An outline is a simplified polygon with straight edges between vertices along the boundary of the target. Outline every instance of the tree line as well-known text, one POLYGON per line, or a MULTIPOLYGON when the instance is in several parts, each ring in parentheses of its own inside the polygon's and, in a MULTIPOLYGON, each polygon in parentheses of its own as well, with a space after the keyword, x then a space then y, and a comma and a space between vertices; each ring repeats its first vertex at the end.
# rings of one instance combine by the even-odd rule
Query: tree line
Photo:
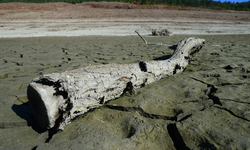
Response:
MULTIPOLYGON (((144 5, 166 5, 177 6, 186 7, 184 6, 193 7, 199 7, 215 9, 224 10, 233 10, 250 11, 250 0, 247 2, 240 2, 242 3, 236 2, 238 3, 232 2, 234 3, 227 1, 229 2, 224 2, 209 0, 105 0, 107 2, 124 2, 133 4, 144 5)), ((35 3, 39 3, 58 2, 65 2, 74 4, 79 3, 93 1, 98 2, 102 2, 103 0, 0 0, 0 3, 16 2, 35 3)))

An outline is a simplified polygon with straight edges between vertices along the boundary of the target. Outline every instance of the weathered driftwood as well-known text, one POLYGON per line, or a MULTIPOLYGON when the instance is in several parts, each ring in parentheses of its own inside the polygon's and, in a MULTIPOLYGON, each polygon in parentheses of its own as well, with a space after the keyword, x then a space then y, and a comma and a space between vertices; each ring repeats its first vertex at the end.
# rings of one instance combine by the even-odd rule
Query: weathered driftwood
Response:
POLYGON ((172 36, 173 34, 174 33, 167 29, 163 29, 159 28, 157 29, 152 29, 152 35, 157 36, 172 36))
POLYGON ((102 106, 106 102, 115 99, 127 92, 133 93, 135 88, 139 88, 158 80, 168 75, 172 75, 183 71, 189 62, 190 55, 198 51, 203 47, 205 40, 193 37, 187 38, 179 42, 171 58, 163 61, 143 61, 133 64, 112 64, 91 66, 71 71, 67 71, 62 73, 57 73, 47 74, 35 79, 29 84, 27 94, 33 112, 42 128, 51 128, 56 127, 60 129, 63 129, 65 125, 70 123, 72 119, 89 111, 90 109, 102 106))

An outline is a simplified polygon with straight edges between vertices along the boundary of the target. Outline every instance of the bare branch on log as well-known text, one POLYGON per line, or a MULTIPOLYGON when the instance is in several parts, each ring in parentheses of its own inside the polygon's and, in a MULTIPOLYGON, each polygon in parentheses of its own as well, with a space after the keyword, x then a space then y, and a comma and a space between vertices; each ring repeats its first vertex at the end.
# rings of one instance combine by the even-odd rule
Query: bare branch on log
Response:
POLYGON ((118 98, 126 92, 134 93, 134 89, 139 88, 158 80, 166 76, 175 74, 183 71, 188 64, 189 63, 190 55, 200 50, 204 45, 205 40, 193 37, 187 38, 179 42, 171 58, 163 61, 143 61, 133 64, 112 64, 91 66, 61 73, 57 73, 47 74, 35 79, 29 84, 27 94, 33 112, 40 124, 42 128, 50 129, 57 125, 59 129, 63 129, 65 125, 69 124, 72 119, 87 112, 91 109, 102 106, 106 102, 118 98))
POLYGON ((145 43, 146 45, 147 43, 147 41, 140 35, 138 31, 135 31, 138 35, 145 43))
MULTIPOLYGON (((145 44, 152 45, 162 45, 162 43, 149 43, 140 35, 138 31, 135 31, 138 35, 145 43, 145 44)), ((170 46, 168 45, 163 45, 166 46, 170 46)))

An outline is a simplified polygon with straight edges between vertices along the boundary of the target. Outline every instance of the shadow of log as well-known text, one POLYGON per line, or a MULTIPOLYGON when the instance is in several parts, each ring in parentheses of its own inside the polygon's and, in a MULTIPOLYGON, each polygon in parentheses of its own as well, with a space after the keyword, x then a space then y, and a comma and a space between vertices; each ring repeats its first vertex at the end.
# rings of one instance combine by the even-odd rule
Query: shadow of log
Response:
POLYGON ((153 59, 154 60, 165 60, 171 58, 172 55, 166 55, 164 56, 163 56, 153 59))
POLYGON ((39 125, 33 114, 30 106, 28 102, 26 103, 22 103, 24 104, 18 105, 14 104, 12 107, 12 109, 18 116, 27 121, 27 125, 32 127, 32 129, 39 133, 42 133, 46 131, 47 130, 42 129, 39 125))

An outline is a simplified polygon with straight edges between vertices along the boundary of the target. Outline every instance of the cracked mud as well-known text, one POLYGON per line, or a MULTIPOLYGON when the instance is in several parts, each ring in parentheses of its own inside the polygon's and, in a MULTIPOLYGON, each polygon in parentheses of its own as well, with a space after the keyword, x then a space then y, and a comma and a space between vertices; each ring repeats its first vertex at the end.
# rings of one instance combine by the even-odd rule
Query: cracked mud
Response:
MULTIPOLYGON (((118 37, 89 37, 67 38, 38 38, 16 39, 1 39, 0 54, 1 59, 0 88, 2 94, 0 104, 1 111, 0 118, 0 134, 5 136, 0 137, 0 149, 129 149, 175 149, 179 150, 192 149, 247 149, 250 145, 250 99, 249 95, 250 87, 250 66, 249 35, 210 35, 197 37, 206 39, 206 46, 194 56, 184 72, 166 78, 136 90, 135 95, 126 94, 120 98, 108 103, 103 106, 75 119, 71 124, 65 127, 64 131, 43 131, 38 127, 30 109, 26 94, 26 89, 31 79, 46 73, 61 72, 95 64, 120 63, 134 63, 143 60, 158 60, 164 56, 171 55, 173 51, 164 46, 154 45, 144 45, 138 36, 118 37)), ((156 43, 173 44, 183 39, 185 35, 177 35, 170 37, 146 37, 149 42, 156 43)))

